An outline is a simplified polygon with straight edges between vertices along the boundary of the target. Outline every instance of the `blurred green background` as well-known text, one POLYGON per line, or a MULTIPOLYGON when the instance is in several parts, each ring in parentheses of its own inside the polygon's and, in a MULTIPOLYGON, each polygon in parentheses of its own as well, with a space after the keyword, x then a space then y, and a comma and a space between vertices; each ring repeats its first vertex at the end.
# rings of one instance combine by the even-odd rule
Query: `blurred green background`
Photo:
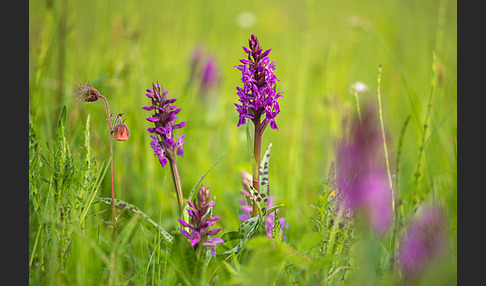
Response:
MULTIPOLYGON (((158 80, 181 109, 177 121, 189 122, 181 131, 185 133, 184 157, 177 158, 183 189, 186 196, 200 177, 224 154, 221 160, 203 181, 217 201, 213 213, 223 218, 216 225, 226 231, 237 230, 242 170, 251 171, 244 126, 237 127, 238 116, 233 103, 237 102, 236 86, 241 86, 240 73, 235 67, 245 55, 241 46, 247 46, 250 35, 256 34, 263 49, 272 48, 269 58, 277 64, 275 72, 280 81, 276 89, 284 95, 279 100, 281 111, 276 120, 280 131, 267 129, 263 136, 262 149, 273 143, 270 165, 270 183, 275 202, 285 204, 280 213, 290 224, 286 240, 295 241, 313 226, 307 220, 313 213, 308 204, 314 202, 334 158, 334 148, 344 133, 341 122, 356 111, 355 99, 350 92, 351 84, 360 80, 370 88, 359 100, 376 102, 377 69, 382 63, 381 95, 391 170, 394 175, 399 135, 407 116, 412 116, 404 137, 401 161, 401 184, 396 192, 405 202, 414 192, 430 190, 426 199, 434 197, 445 204, 452 238, 451 244, 455 245, 457 182, 457 2, 452 0, 373 1, 108 1, 30 1, 29 6, 29 108, 44 143, 51 139, 62 105, 67 107, 68 134, 76 156, 76 146, 80 145, 87 115, 91 116, 92 143, 98 162, 109 161, 109 136, 104 107, 101 102, 80 105, 73 98, 73 88, 87 80, 108 99, 112 114, 124 113, 131 138, 125 142, 115 142, 115 196, 138 206, 168 230, 176 229, 177 206, 168 167, 162 169, 149 145, 149 133, 145 130, 152 125, 144 119, 151 114, 141 109, 150 103, 144 91, 158 80), (220 83, 203 96, 196 80, 189 82, 192 54, 197 47, 203 50, 203 58, 214 57, 220 76, 220 83), (422 163, 422 175, 418 191, 413 182, 428 99, 431 89, 433 53, 437 58, 438 83, 433 103, 422 163)), ((109 179, 107 175, 101 196, 110 197, 109 179)), ((405 212, 411 214, 411 206, 405 212)))

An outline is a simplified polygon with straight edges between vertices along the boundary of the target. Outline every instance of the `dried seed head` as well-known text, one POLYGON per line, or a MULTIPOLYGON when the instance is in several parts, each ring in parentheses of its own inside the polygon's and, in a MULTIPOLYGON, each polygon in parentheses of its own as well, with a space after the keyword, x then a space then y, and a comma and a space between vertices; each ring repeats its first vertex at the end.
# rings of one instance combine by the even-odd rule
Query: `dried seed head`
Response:
POLYGON ((127 126, 125 124, 121 123, 122 124, 117 124, 114 129, 114 136, 115 140, 120 141, 124 141, 128 140, 129 136, 129 130, 127 126))
POLYGON ((84 82, 84 83, 79 85, 75 88, 74 95, 78 101, 82 103, 85 102, 92 102, 96 101, 100 98, 100 94, 99 91, 89 85, 88 83, 84 82))

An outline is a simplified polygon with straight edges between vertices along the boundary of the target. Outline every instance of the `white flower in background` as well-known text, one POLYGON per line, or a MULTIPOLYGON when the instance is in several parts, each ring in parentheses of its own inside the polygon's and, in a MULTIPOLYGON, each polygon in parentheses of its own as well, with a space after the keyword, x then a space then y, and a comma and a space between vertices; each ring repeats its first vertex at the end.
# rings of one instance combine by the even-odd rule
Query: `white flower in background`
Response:
POLYGON ((358 81, 354 83, 353 83, 350 88, 350 93, 353 94, 355 90, 357 94, 360 94, 365 92, 369 90, 368 86, 365 83, 358 81))
POLYGON ((244 11, 240 13, 239 13, 236 18, 236 22, 238 25, 239 26, 243 28, 248 28, 252 26, 256 23, 257 20, 256 15, 248 11, 244 11))

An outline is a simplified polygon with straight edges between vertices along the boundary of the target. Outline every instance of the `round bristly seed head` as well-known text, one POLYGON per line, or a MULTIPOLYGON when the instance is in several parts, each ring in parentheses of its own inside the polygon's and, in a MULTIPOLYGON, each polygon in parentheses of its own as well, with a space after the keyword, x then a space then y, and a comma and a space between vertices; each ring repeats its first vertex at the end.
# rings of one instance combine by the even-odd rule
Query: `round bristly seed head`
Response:
POLYGON ((98 90, 90 86, 90 84, 86 82, 83 82, 85 83, 79 85, 75 88, 74 95, 78 101, 79 102, 83 103, 84 102, 92 102, 96 101, 100 98, 100 94, 98 90))

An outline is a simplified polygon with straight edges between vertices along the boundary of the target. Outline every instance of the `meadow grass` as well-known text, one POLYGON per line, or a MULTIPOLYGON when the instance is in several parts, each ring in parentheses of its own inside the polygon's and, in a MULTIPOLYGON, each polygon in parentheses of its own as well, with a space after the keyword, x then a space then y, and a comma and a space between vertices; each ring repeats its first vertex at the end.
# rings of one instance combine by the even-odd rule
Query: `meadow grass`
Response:
POLYGON ((63 1, 29 1, 29 282, 36 285, 161 285, 214 283, 218 285, 352 284, 353 277, 361 277, 371 285, 402 283, 392 264, 397 242, 419 207, 432 200, 443 205, 447 227, 449 252, 442 262, 430 268, 417 283, 425 285, 455 285, 457 258, 457 47, 457 2, 449 0, 419 1, 236 1, 63 1), (222 217, 214 226, 223 228, 221 234, 238 230, 242 184, 240 170, 252 171, 245 126, 236 127, 238 116, 233 103, 237 102, 236 87, 241 85, 239 70, 234 68, 245 55, 240 46, 246 46, 251 33, 257 35, 264 49, 273 48, 269 58, 276 63, 277 90, 284 93, 279 101, 281 112, 276 119, 279 131, 267 129, 262 138, 263 150, 272 143, 269 176, 274 204, 284 204, 277 215, 286 219, 286 242, 273 245, 271 240, 260 234, 249 240, 245 252, 222 256, 205 262, 201 276, 195 276, 188 265, 194 257, 178 234, 179 211, 169 167, 161 168, 150 147, 148 113, 141 108, 150 104, 144 90, 158 80, 182 109, 177 118, 189 122, 182 130, 185 134, 184 156, 176 158, 185 199, 202 183, 211 190, 214 215, 222 217), (394 228, 383 237, 374 237, 357 243, 353 225, 334 210, 328 173, 336 157, 336 147, 346 130, 345 120, 360 110, 355 104, 370 101, 380 107, 390 174, 394 187, 396 208, 394 228), (99 199, 111 197, 109 169, 110 154, 105 110, 101 103, 79 104, 73 98, 73 87, 87 80, 108 99, 113 116, 123 112, 131 134, 127 142, 114 142, 114 178, 115 198, 132 204, 144 213, 139 214, 118 208, 118 251, 114 260, 113 220, 110 206, 99 199), (192 52, 197 46, 202 47, 205 57, 214 56, 222 79, 203 97, 198 81, 190 81, 192 52), (257 21, 248 28, 237 23, 242 12, 252 13, 257 21), (358 80, 370 88, 356 98, 350 87, 358 80), (364 257, 372 271, 357 271, 359 263, 352 257, 364 257), (174 236, 173 250, 153 222, 174 236), (381 65, 381 76, 378 83, 377 70, 381 65), (184 254, 174 258, 172 252, 184 254))

